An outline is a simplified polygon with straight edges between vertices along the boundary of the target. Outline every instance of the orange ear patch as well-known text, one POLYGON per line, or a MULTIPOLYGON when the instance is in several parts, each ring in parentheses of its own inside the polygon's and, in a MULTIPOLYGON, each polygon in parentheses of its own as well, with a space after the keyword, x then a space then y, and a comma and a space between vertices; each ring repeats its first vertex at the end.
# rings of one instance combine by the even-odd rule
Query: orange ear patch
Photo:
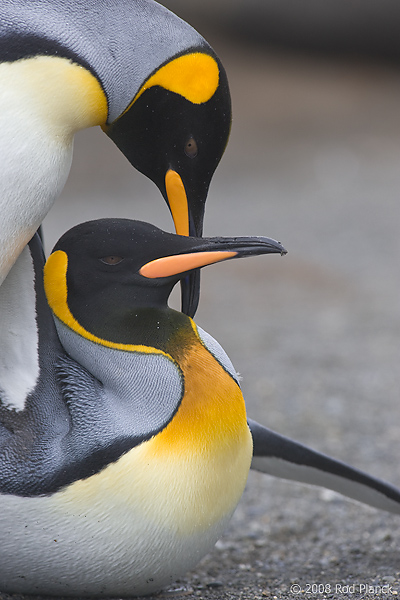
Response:
POLYGON ((195 104, 200 104, 206 102, 214 95, 219 83, 219 69, 217 63, 214 58, 207 54, 197 52, 195 53, 187 54, 174 59, 163 66, 148 79, 136 95, 134 102, 141 96, 144 91, 154 86, 159 86, 178 94, 195 104))

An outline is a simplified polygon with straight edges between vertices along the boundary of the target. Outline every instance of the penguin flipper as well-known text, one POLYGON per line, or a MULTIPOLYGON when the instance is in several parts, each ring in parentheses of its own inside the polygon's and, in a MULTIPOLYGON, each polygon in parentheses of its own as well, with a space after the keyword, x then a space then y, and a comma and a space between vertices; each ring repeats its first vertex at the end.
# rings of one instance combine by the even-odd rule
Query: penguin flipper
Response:
POLYGON ((248 419, 248 423, 253 439, 253 458, 251 468, 277 477, 323 487, 334 491, 353 499, 376 508, 390 512, 400 514, 400 490, 388 483, 350 466, 340 461, 318 452, 300 443, 279 434, 263 426, 252 420, 248 419))
POLYGON ((39 380, 41 367, 40 362, 40 346, 47 343, 52 332, 56 336, 51 314, 48 308, 43 289, 41 272, 44 264, 44 255, 40 236, 36 234, 20 255, 0 288, 0 338, 2 342, 0 349, 0 405, 18 411, 23 410, 28 395, 34 391, 39 380), (39 336, 39 320, 43 335, 39 336))

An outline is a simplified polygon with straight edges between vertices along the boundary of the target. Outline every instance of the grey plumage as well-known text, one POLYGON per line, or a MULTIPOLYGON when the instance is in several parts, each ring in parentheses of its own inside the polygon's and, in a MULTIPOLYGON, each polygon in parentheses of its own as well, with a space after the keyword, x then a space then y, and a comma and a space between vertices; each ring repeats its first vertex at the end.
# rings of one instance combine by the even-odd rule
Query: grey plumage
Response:
POLYGON ((109 105, 108 123, 114 121, 128 106, 144 82, 154 70, 174 56, 190 48, 210 48, 205 40, 188 24, 162 6, 152 0, 28 0, 3 0, 0 9, 0 62, 14 60, 31 55, 46 54, 69 58, 88 68, 99 80, 107 97, 109 105))

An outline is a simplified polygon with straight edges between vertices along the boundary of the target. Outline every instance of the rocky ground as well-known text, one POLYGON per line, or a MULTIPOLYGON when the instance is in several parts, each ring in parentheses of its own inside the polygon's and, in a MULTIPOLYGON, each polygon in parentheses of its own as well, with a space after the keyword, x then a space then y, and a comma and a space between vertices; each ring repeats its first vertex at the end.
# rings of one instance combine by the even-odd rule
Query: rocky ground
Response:
MULTIPOLYGON (((281 240, 290 253, 285 257, 269 256, 218 265, 204 270, 201 304, 196 321, 220 341, 242 375, 249 415, 271 428, 400 486, 399 460, 400 452, 400 268, 400 74, 392 68, 362 63, 336 62, 248 51, 214 43, 230 76, 234 113, 232 139, 210 190, 205 225, 205 235, 267 235, 281 240)), ((385 599, 400 595, 400 518, 347 500, 331 492, 279 480, 252 472, 244 495, 229 528, 212 553, 202 560, 196 569, 156 598, 234 600, 313 598, 385 599)), ((49 249, 63 231, 79 221, 102 216, 136 217, 171 230, 169 216, 155 187, 134 171, 100 130, 77 135, 75 161, 65 192, 46 220, 45 233, 49 249)), ((0 600, 10 600, 9 596, 0 593, 0 600)))

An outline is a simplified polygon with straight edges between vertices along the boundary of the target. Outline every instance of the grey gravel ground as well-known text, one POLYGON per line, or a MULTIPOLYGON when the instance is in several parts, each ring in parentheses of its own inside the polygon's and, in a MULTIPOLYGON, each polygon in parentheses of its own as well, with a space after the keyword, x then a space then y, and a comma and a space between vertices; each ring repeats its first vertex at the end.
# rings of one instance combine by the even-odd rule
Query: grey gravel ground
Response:
MULTIPOLYGON (((220 341, 243 376, 243 388, 250 416, 276 430, 400 486, 399 460, 400 452, 400 275, 398 267, 400 255, 400 74, 390 68, 257 54, 227 46, 217 47, 230 76, 235 116, 230 144, 210 191, 205 227, 205 235, 264 234, 281 240, 290 253, 284 258, 272 256, 227 263, 204 270, 201 304, 196 321, 220 341)), ((400 518, 351 502, 331 492, 278 480, 252 472, 244 495, 228 531, 212 553, 191 573, 157 598, 213 599, 300 598, 386 599, 400 595, 400 518)), ((155 187, 131 167, 99 130, 78 135, 73 172, 62 197, 47 218, 45 233, 49 246, 73 223, 101 216, 139 217, 171 230, 171 222, 155 187)))

